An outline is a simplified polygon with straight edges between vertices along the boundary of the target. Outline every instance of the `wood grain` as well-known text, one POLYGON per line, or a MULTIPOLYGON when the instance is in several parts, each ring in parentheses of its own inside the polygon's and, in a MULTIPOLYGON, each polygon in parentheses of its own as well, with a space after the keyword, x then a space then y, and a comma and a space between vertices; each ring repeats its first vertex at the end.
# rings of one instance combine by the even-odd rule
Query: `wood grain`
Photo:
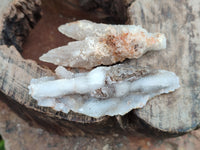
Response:
POLYGON ((180 80, 181 88, 175 92, 159 96, 153 99, 142 109, 135 111, 138 117, 151 126, 161 130, 162 131, 178 133, 191 131, 200 125, 200 98, 199 94, 200 90, 200 73, 199 75, 200 67, 200 43, 199 39, 200 33, 200 2, 196 0, 192 1, 186 0, 171 0, 167 1, 161 0, 136 0, 129 9, 129 16, 130 18, 129 23, 139 25, 151 32, 160 32, 165 33, 167 40, 167 48, 165 51, 155 52, 150 52, 140 59, 131 61, 130 63, 145 66, 150 66, 154 68, 163 69, 175 72, 179 76, 180 80))

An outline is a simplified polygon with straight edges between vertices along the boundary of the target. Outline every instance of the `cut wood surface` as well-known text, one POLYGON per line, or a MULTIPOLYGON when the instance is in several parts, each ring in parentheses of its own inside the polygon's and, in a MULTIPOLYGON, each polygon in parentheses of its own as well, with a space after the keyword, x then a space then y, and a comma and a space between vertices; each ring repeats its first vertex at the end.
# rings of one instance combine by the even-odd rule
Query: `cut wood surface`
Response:
MULTIPOLYGON (((161 131, 172 134, 176 133, 181 134, 197 128, 200 123, 200 117, 199 84, 198 63, 199 55, 198 50, 200 45, 198 41, 200 32, 198 11, 200 6, 200 2, 195 1, 191 2, 182 0, 173 1, 145 0, 137 0, 127 9, 128 13, 129 23, 139 25, 145 28, 150 32, 158 32, 165 33, 168 40, 166 50, 159 52, 150 52, 146 54, 138 60, 131 60, 124 62, 126 63, 143 66, 150 66, 156 69, 163 69, 175 72, 180 78, 181 88, 173 93, 158 96, 150 101, 144 108, 133 111, 122 117, 106 117, 97 119, 74 113, 65 114, 56 112, 51 109, 37 106, 37 102, 28 95, 28 88, 31 78, 36 78, 47 75, 53 75, 52 71, 41 67, 33 61, 23 59, 14 47, 0 46, 0 83, 1 91, 10 98, 7 102, 9 106, 19 114, 22 118, 31 120, 41 125, 50 131, 65 135, 83 135, 87 133, 107 134, 112 132, 123 133, 127 132, 134 134, 136 130, 147 132, 151 130, 152 132, 161 131)), ((66 17, 60 17, 59 13, 65 14, 69 14, 68 10, 74 12, 77 10, 71 9, 66 9, 61 5, 56 5, 65 1, 56 1, 52 0, 48 2, 44 0, 45 11, 44 20, 42 19, 38 27, 31 31, 31 34, 24 46, 23 56, 26 58, 31 58, 38 60, 37 56, 46 50, 65 44, 70 39, 62 40, 58 39, 65 37, 56 32, 56 27, 65 21, 73 21, 72 16, 66 17), (52 17, 60 19, 61 21, 54 20, 52 17), (57 16, 51 15, 52 10, 57 16), (52 33, 51 27, 55 27, 52 33), (52 23, 53 26, 47 25, 52 23), (42 33, 39 37, 38 33, 42 33), (43 40, 41 37, 45 37, 43 40), (61 41, 64 43, 59 43, 61 41)), ((5 43, 6 39, 3 33, 6 26, 5 21, 8 15, 4 15, 5 9, 0 9, 3 13, 0 18, 2 19, 0 31, 1 44, 13 45, 19 50, 24 39, 30 30, 20 30, 23 38, 16 42, 16 38, 9 38, 10 43, 5 43)), ((81 16, 81 10, 75 19, 86 19, 86 12, 81 16)), ((9 3, 1 3, 9 7, 16 7, 14 0, 9 3)), ((10 37, 16 37, 16 32, 9 32, 10 37)), ((27 7, 28 11, 33 12, 32 7, 27 7)), ((29 1, 23 0, 26 3, 19 3, 24 6, 29 1)), ((88 18, 92 19, 95 15, 91 14, 88 18)), ((15 22, 12 23, 11 29, 15 26, 15 22)), ((8 9, 5 13, 13 12, 8 9)), ((37 7, 40 5, 33 5, 37 7)))

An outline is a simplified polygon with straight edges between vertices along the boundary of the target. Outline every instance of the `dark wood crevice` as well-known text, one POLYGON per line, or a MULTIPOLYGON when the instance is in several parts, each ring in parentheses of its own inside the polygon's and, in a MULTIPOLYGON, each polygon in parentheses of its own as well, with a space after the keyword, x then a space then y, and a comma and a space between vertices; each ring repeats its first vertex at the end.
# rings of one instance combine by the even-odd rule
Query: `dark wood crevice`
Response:
POLYGON ((80 6, 85 10, 92 12, 96 11, 99 12, 103 12, 108 15, 104 19, 104 21, 108 23, 115 24, 125 24, 127 22, 128 18, 127 10, 128 8, 134 0, 105 0, 101 1, 97 0, 79 0, 80 6))
POLYGON ((5 45, 4 44, 9 46, 14 45, 17 49, 18 51, 22 52, 22 46, 29 33, 33 28, 39 20, 41 17, 41 12, 40 1, 36 0, 32 1, 33 0, 28 0, 26 1, 20 1, 13 6, 12 6, 10 11, 7 17, 5 18, 1 35, 0 44, 3 45, 5 45))

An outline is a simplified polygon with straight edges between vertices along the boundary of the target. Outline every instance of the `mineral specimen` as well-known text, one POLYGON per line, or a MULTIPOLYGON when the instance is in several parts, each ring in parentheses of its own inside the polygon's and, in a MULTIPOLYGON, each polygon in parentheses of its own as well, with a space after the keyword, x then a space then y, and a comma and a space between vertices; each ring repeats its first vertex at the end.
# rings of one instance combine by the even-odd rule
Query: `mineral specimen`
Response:
POLYGON ((142 107, 146 104, 148 100, 158 95, 171 92, 178 88, 179 88, 179 78, 172 72, 167 71, 163 70, 153 70, 146 68, 136 67, 122 64, 108 67, 98 67, 94 69, 89 72, 81 73, 74 73, 67 70, 63 67, 59 66, 56 70, 56 77, 45 77, 38 79, 32 79, 31 83, 29 87, 29 92, 32 96, 32 97, 38 101, 38 105, 46 107, 51 107, 57 111, 61 111, 67 114, 70 110, 79 113, 89 116, 97 118, 107 115, 109 116, 122 115, 126 114, 133 109, 142 107))
POLYGON ((41 56, 40 60, 58 65, 71 67, 78 68, 83 68, 90 69, 96 66, 101 65, 110 65, 115 63, 124 61, 127 58, 131 59, 141 57, 145 53, 150 50, 160 50, 166 48, 166 39, 164 34, 158 33, 148 33, 146 30, 139 26, 131 25, 114 25, 100 24, 94 23, 90 21, 84 20, 74 22, 65 24, 59 27, 59 31, 66 35, 80 41, 70 42, 69 41, 68 45, 56 48, 41 56))

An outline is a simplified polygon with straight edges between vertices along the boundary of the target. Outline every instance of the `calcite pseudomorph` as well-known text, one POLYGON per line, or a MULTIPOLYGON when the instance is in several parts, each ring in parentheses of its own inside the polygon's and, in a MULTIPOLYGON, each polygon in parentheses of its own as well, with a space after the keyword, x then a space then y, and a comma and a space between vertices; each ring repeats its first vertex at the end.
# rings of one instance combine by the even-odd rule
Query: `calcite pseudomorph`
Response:
POLYGON ((158 33, 148 33, 146 30, 139 26, 131 25, 114 25, 100 24, 94 23, 90 21, 85 20, 81 20, 59 26, 59 30, 60 32, 74 39, 79 40, 74 42, 69 42, 68 45, 56 48, 51 50, 48 53, 41 55, 40 60, 58 65, 76 68, 83 68, 90 69, 96 66, 101 65, 109 65, 124 61, 127 57, 129 59, 141 57, 143 54, 150 50, 161 50, 166 48, 166 39, 164 34, 158 33))
POLYGON ((71 109, 71 111, 87 115, 93 117, 97 118, 108 115, 108 116, 123 115, 136 108, 142 108, 146 104, 148 100, 158 95, 171 92, 180 87, 179 82, 179 78, 172 72, 164 70, 153 70, 145 68, 131 66, 129 65, 119 64, 121 65, 117 65, 108 67, 98 67, 94 69, 89 72, 81 73, 74 73, 67 70, 63 67, 59 66, 56 70, 56 77, 45 77, 38 79, 32 79, 31 83, 29 87, 29 91, 32 97, 38 101, 38 105, 46 107, 51 107, 57 111, 61 111, 67 114, 71 109))

